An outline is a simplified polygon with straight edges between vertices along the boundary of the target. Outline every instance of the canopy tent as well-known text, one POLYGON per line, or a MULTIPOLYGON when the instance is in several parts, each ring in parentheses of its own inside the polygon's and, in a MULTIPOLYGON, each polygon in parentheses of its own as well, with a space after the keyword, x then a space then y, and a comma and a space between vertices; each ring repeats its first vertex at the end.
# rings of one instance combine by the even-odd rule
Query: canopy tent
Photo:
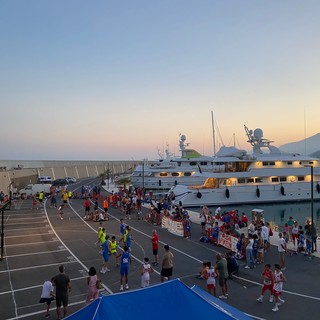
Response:
POLYGON ((181 318, 185 320, 198 319, 204 316, 210 315, 210 317, 221 320, 228 320, 232 319, 243 320, 252 320, 248 316, 207 293, 198 287, 189 288, 178 279, 151 286, 147 288, 134 290, 100 297, 88 305, 66 318, 66 320, 97 320, 138 319, 151 316, 153 320, 174 319, 181 318))

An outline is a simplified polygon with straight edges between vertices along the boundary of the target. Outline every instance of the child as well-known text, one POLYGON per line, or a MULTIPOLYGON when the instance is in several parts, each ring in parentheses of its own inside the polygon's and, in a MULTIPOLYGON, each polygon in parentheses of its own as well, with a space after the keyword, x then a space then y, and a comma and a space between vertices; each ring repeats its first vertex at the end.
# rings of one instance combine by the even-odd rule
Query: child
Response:
POLYGON ((45 318, 49 318, 50 316, 49 312, 50 308, 51 302, 54 298, 54 287, 53 289, 54 278, 52 278, 51 281, 45 281, 42 287, 42 291, 39 303, 46 303, 47 305, 46 311, 45 318))
POLYGON ((145 257, 144 260, 144 262, 142 266, 141 275, 141 288, 144 288, 149 286, 150 280, 150 273, 154 271, 154 270, 151 266, 149 262, 149 258, 145 257))
POLYGON ((268 290, 270 291, 270 295, 269 302, 272 303, 273 301, 273 295, 274 279, 274 275, 271 269, 271 265, 270 264, 266 264, 264 270, 262 274, 263 278, 263 285, 260 297, 256 300, 261 303, 263 302, 264 293, 268 290))
POLYGON ((62 220, 63 220, 62 214, 63 216, 63 210, 64 206, 65 205, 61 204, 58 209, 58 215, 61 221, 62 220))
POLYGON ((211 262, 209 260, 207 263, 207 267, 204 271, 203 276, 206 280, 207 282, 207 289, 209 293, 214 295, 215 296, 216 296, 216 292, 215 279, 217 276, 217 275, 213 266, 211 266, 211 262))
POLYGON ((305 249, 305 241, 304 232, 303 230, 299 230, 298 243, 298 252, 303 252, 305 249))
POLYGON ((120 221, 120 236, 123 237, 125 232, 126 225, 123 221, 123 218, 121 218, 120 221))
POLYGON ((219 234, 219 228, 217 220, 214 224, 212 231, 211 239, 211 243, 215 244, 216 245, 218 244, 219 234))
POLYGON ((207 261, 203 261, 202 264, 201 270, 198 276, 196 277, 199 279, 204 279, 203 275, 205 271, 207 268, 207 261))
POLYGON ((33 196, 33 208, 31 209, 38 209, 37 204, 37 197, 35 196, 33 196))
POLYGON ((279 306, 281 306, 285 301, 280 298, 283 288, 283 284, 286 280, 280 268, 280 266, 279 264, 275 264, 274 279, 273 295, 275 299, 275 307, 271 310, 275 312, 276 312, 279 310, 279 306))
MULTIPOLYGON (((108 244, 108 251, 110 256, 114 256, 116 261, 116 266, 119 267, 118 258, 122 255, 117 253, 117 244, 116 237, 114 236, 112 236, 111 240, 108 244)), ((128 247, 126 246, 125 246, 127 250, 128 252, 128 247)))
POLYGON ((128 282, 129 263, 130 259, 130 254, 128 251, 128 247, 126 246, 124 246, 123 250, 124 250, 122 254, 121 253, 120 264, 120 291, 123 291, 123 281, 125 277, 125 289, 127 290, 129 289, 128 282))

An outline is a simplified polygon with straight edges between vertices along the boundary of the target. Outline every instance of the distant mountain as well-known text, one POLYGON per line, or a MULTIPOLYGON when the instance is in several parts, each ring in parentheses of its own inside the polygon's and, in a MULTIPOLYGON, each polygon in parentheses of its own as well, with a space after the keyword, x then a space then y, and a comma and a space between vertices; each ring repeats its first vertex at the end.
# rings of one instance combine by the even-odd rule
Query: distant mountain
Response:
POLYGON ((285 144, 279 147, 281 151, 292 153, 298 153, 302 155, 307 154, 307 155, 311 155, 316 153, 319 155, 315 157, 320 157, 320 133, 315 134, 315 135, 297 142, 293 142, 291 143, 285 144))

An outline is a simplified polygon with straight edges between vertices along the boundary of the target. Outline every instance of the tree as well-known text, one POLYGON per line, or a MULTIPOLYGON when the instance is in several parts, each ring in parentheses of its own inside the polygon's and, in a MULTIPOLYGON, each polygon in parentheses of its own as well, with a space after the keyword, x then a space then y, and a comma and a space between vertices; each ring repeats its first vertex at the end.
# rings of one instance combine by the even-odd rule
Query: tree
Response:
POLYGON ((125 189, 127 188, 125 187, 131 183, 130 177, 118 177, 120 178, 116 181, 115 182, 117 186, 120 186, 124 188, 125 189))
POLYGON ((105 181, 107 179, 109 180, 111 173, 112 173, 110 169, 107 169, 107 170, 99 175, 100 178, 101 176, 101 185, 105 185, 106 184, 105 181))

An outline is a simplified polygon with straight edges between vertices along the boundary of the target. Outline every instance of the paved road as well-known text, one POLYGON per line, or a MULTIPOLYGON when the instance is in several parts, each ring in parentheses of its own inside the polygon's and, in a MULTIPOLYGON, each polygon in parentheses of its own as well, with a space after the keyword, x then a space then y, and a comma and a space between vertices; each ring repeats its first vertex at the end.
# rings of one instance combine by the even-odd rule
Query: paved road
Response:
MULTIPOLYGON (((69 208, 65 209, 64 220, 58 220, 57 209, 50 209, 48 202, 41 210, 32 210, 31 200, 26 200, 19 203, 10 210, 5 212, 5 258, 0 263, 0 319, 43 319, 45 306, 38 303, 43 282, 58 273, 58 266, 64 264, 72 282, 69 311, 73 312, 84 306, 84 301, 86 294, 86 278, 88 269, 94 265, 99 271, 102 261, 95 243, 98 223, 84 221, 83 200, 73 200, 69 208)), ((242 267, 238 277, 229 282, 229 297, 227 302, 257 319, 301 319, 308 313, 310 319, 317 319, 320 296, 318 288, 319 282, 319 259, 315 258, 310 261, 300 256, 287 256, 287 265, 284 298, 286 302, 277 314, 271 311, 273 306, 266 302, 259 304, 256 300, 260 293, 262 265, 252 270, 247 270, 242 267)), ((163 253, 163 244, 169 244, 175 257, 174 278, 178 277, 188 285, 197 285, 205 289, 205 281, 196 279, 196 275, 200 269, 201 261, 208 260, 215 262, 215 253, 226 251, 222 248, 199 242, 200 226, 193 224, 193 239, 182 239, 144 221, 134 219, 126 221, 131 225, 134 242, 132 247, 134 258, 130 267, 129 282, 130 290, 140 288, 140 268, 144 255, 152 257, 150 237, 153 228, 157 228, 161 242, 160 259, 163 253)), ((105 287, 100 294, 108 294, 119 291, 119 270, 113 263, 110 274, 100 275, 105 287)), ((119 220, 121 213, 117 208, 110 208, 110 220, 104 223, 108 234, 119 235, 119 220)), ((266 257, 266 262, 273 264, 278 262, 277 249, 273 247, 266 257)), ((156 273, 151 275, 151 283, 157 283, 161 280, 159 274, 160 268, 156 266, 156 273)), ((56 319, 55 311, 51 310, 51 319, 56 319)), ((72 185, 72 189, 79 188, 78 184, 72 185)))

